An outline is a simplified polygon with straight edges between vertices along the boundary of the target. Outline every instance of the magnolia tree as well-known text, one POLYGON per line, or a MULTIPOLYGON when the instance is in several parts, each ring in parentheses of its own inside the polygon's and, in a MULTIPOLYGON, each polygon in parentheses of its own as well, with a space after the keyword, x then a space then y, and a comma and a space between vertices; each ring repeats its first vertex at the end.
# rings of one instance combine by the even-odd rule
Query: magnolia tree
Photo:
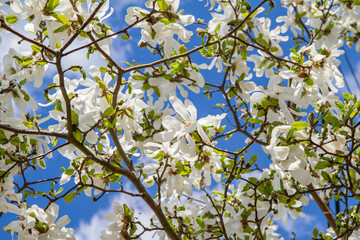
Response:
POLYGON ((3 230, 20 239, 74 239, 75 230, 66 226, 70 221, 68 216, 59 216, 59 202, 68 203, 81 196, 91 197, 96 201, 106 194, 125 194, 137 201, 143 201, 154 215, 147 223, 136 217, 136 209, 120 202, 114 202, 114 212, 104 216, 110 223, 101 232, 101 239, 139 239, 150 234, 156 239, 283 239, 277 231, 277 220, 301 216, 309 201, 314 201, 327 220, 330 228, 325 232, 309 229, 315 239, 358 239, 360 235, 360 147, 360 101, 352 94, 337 95, 338 88, 343 87, 343 77, 339 70, 339 58, 344 52, 343 44, 360 52, 360 2, 356 0, 284 0, 280 1, 210 0, 202 3, 206 21, 186 13, 191 3, 180 5, 180 0, 149 0, 142 5, 128 8, 125 17, 126 27, 107 26, 113 11, 108 0, 0 0, 0 30, 4 45, 8 36, 15 35, 24 51, 10 50, 2 57, 0 97, 0 210, 2 217, 15 214, 18 218, 7 223, 3 230), (121 44, 135 42, 146 57, 124 63, 110 52, 115 41, 121 44), (61 156, 61 174, 44 178, 44 169, 55 162, 51 156, 56 153, 61 156), (90 62, 95 63, 102 57, 104 64, 84 66, 82 61, 67 67, 67 60, 85 52, 90 62), (333 199, 337 201, 342 208, 334 213, 327 203, 333 199), (200 103, 190 98, 204 94, 209 99, 200 103), (199 119, 198 106, 209 115, 199 119), (278 9, 283 7, 287 15, 281 16, 278 9), (258 158, 253 149, 263 149, 258 158), (274 12, 278 17, 269 18, 274 12))

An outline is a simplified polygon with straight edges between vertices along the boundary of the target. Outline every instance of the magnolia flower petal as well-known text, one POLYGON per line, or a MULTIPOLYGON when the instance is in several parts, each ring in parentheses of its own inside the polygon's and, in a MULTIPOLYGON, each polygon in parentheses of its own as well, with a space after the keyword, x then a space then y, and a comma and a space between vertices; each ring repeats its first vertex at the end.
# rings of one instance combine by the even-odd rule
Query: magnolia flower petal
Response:
POLYGON ((289 153, 289 147, 285 146, 277 146, 275 147, 267 147, 267 149, 270 153, 271 155, 274 160, 285 160, 287 157, 289 153))

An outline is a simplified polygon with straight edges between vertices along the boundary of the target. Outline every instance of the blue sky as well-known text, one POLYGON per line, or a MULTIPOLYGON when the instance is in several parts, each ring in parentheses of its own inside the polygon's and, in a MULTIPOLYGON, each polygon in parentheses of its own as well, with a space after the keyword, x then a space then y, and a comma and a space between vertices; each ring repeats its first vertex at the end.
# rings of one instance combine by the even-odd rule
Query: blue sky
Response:
MULTIPOLYGON (((100 201, 93 203, 90 197, 77 197, 71 204, 65 204, 60 201, 60 216, 68 214, 72 221, 67 227, 75 228, 77 239, 86 240, 99 239, 99 231, 103 229, 108 223, 103 219, 103 214, 112 211, 112 202, 117 201, 129 204, 140 210, 139 218, 146 220, 152 216, 148 208, 144 205, 140 199, 132 199, 126 195, 108 194, 103 197, 100 201)), ((286 226, 279 222, 280 228, 278 232, 284 234, 285 239, 290 239, 292 230, 297 234, 296 239, 308 239, 312 234, 312 230, 314 226, 319 227, 320 230, 324 230, 327 226, 325 219, 314 203, 311 203, 309 207, 304 208, 306 216, 293 220, 289 217, 288 222, 286 226)), ((137 49, 137 43, 140 37, 138 28, 129 32, 134 40, 126 42, 117 39, 112 46, 112 54, 113 58, 119 61, 130 61, 135 58, 139 62, 147 62, 149 58, 154 57, 144 49, 137 49)), ((126 13, 126 7, 133 5, 138 5, 144 1, 136 0, 119 1, 113 0, 111 3, 115 10, 114 14, 108 19, 109 25, 113 27, 114 31, 120 29, 125 26, 124 17, 126 13)), ((192 14, 196 17, 207 19, 209 18, 209 12, 204 7, 204 2, 200 2, 193 0, 182 0, 182 4, 180 8, 185 9, 185 14, 192 14)), ((53 158, 47 160, 47 171, 41 171, 42 177, 57 175, 58 177, 62 172, 60 169, 61 166, 67 167, 69 162, 56 153, 53 158)), ((195 94, 189 94, 189 97, 198 108, 198 119, 211 113, 216 114, 222 113, 219 110, 209 109, 209 105, 205 96, 195 96, 195 94)), ((69 56, 65 61, 69 66, 80 61, 85 64, 85 69, 92 64, 100 66, 105 65, 103 60, 97 55, 92 56, 89 61, 85 59, 79 54, 69 56)), ((344 57, 342 57, 342 68, 345 78, 348 82, 350 87, 354 93, 358 92, 357 85, 355 82, 344 57)), ((0 56, 3 56, 6 50, 5 46, 19 48, 16 38, 10 35, 6 35, 6 38, 2 35, 3 41, 0 47, 0 56)), ((359 77, 360 74, 360 63, 357 58, 355 51, 346 49, 348 56, 359 77)), ((260 160, 259 167, 267 167, 270 161, 264 153, 258 156, 260 160)), ((274 20, 277 15, 286 13, 286 9, 271 11, 270 16, 274 20)), ((0 218, 0 226, 6 226, 10 221, 10 217, 6 215, 0 218)), ((215 78, 221 76, 210 72, 204 72, 204 78, 215 78)), ((49 83, 55 73, 54 69, 50 69, 45 82, 49 83)), ((37 204, 41 206, 43 202, 40 197, 29 201, 29 204, 37 204)), ((0 231, 0 239, 12 239, 9 234, 0 231)), ((262 150, 258 147, 250 148, 250 154, 254 152, 258 153, 262 150)), ((48 109, 39 109, 46 117, 48 109)), ((244 140, 244 137, 239 137, 240 142, 244 140)), ((277 23, 273 20, 272 22, 273 26, 277 23)), ((33 172, 35 178, 37 173, 33 172)), ((44 189, 50 185, 46 184, 44 189)), ((276 4, 281 4, 277 0, 276 4)), ((86 54, 86 50, 82 51, 86 54)), ((81 43, 76 46, 81 46, 81 43)))

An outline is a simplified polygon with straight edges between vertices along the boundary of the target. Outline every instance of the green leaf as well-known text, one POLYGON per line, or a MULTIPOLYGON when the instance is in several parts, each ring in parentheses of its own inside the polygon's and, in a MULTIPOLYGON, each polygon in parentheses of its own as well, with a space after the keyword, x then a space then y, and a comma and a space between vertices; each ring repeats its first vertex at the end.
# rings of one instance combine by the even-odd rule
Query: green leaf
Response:
POLYGON ((325 118, 325 120, 329 123, 339 123, 338 117, 337 119, 334 115, 333 117, 329 112, 325 118))
POLYGON ((149 83, 145 82, 143 85, 142 89, 145 90, 145 91, 150 89, 151 87, 149 83))
POLYGON ((314 84, 314 82, 311 78, 307 77, 304 79, 305 84, 309 86, 313 86, 314 84))
POLYGON ((268 48, 268 42, 262 38, 258 38, 255 40, 259 40, 257 41, 262 45, 266 47, 264 48, 268 48))
POLYGON ((352 180, 356 180, 356 173, 354 169, 352 167, 350 170, 350 177, 352 180))
POLYGON ((347 93, 343 93, 343 96, 346 102, 350 102, 351 99, 353 101, 354 100, 354 96, 350 95, 352 94, 347 93))
POLYGON ((128 40, 130 38, 126 35, 120 35, 120 38, 124 40, 128 40))
POLYGON ((256 117, 261 117, 265 115, 265 111, 263 109, 259 110, 259 111, 256 117))
POLYGON ((258 179, 254 177, 249 177, 248 179, 251 183, 255 183, 258 182, 258 179))
MULTIPOLYGON (((32 196, 33 194, 31 191, 25 190, 23 192, 24 196, 23 197, 24 201, 28 196, 32 196)), ((1 174, 2 174, 1 170, 0 173, 1 174)), ((10 173, 9 171, 8 173, 10 173)))
POLYGON ((52 143, 53 146, 56 146, 57 144, 58 139, 56 138, 55 137, 52 143))
POLYGON ((78 130, 77 129, 74 133, 74 136, 76 140, 81 141, 83 136, 82 137, 82 133, 78 130))
POLYGON ((104 122, 104 126, 107 128, 112 128, 113 126, 113 125, 110 121, 106 119, 104 122))
POLYGON ((221 127, 217 129, 217 133, 220 133, 224 131, 226 127, 226 125, 222 126, 221 127))
POLYGON ((129 234, 130 232, 130 236, 133 236, 135 233, 137 229, 137 228, 136 224, 131 223, 131 226, 129 234))
POLYGON ((40 66, 46 65, 48 63, 44 61, 37 61, 36 64, 40 66))
POLYGON ((142 75, 136 75, 132 76, 134 80, 136 80, 143 81, 147 79, 147 77, 142 75))
POLYGON ((71 176, 75 171, 75 169, 67 169, 64 173, 69 176, 71 176))
POLYGON ((27 128, 30 128, 35 125, 34 124, 33 122, 23 122, 24 124, 27 128))
POLYGON ((66 24, 54 30, 53 33, 57 33, 62 32, 69 28, 69 25, 66 24))
POLYGON ((45 162, 41 160, 39 163, 39 164, 44 170, 46 167, 45 162))
POLYGON ((31 64, 32 62, 33 64, 33 60, 27 60, 29 61, 24 61, 20 64, 23 66, 27 66, 31 64))
POLYGON ((276 47, 271 47, 270 50, 272 52, 277 52, 279 49, 276 47))
POLYGON ((240 82, 244 80, 246 76, 246 74, 244 73, 242 73, 239 78, 238 81, 240 82))
POLYGON ((232 98, 236 96, 237 90, 236 88, 231 88, 231 89, 228 94, 229 98, 232 98))
POLYGON ((111 104, 112 98, 113 97, 111 93, 110 92, 106 92, 106 96, 105 97, 109 105, 111 104))
POLYGON ((273 191, 273 187, 271 183, 271 181, 267 181, 265 184, 264 192, 267 198, 269 198, 269 197, 273 191))
POLYGON ((216 232, 212 232, 213 235, 217 237, 221 237, 223 234, 223 233, 218 231, 216 232))
POLYGON ((185 64, 179 62, 175 62, 171 64, 171 67, 174 68, 170 71, 174 74, 176 74, 181 72, 181 70, 182 72, 185 66, 185 64))
POLYGON ((271 69, 272 68, 276 65, 275 62, 273 62, 269 64, 267 68, 267 69, 271 69))
POLYGON ((99 77, 95 76, 94 77, 94 78, 99 85, 100 88, 104 90, 106 90, 107 87, 105 83, 101 81, 99 77))
POLYGON ((154 30, 151 32, 151 36, 153 40, 154 39, 156 35, 156 32, 154 30))
POLYGON ((63 190, 64 190, 61 186, 60 189, 54 194, 57 195, 63 192, 63 190))
POLYGON ((123 204, 124 211, 124 215, 128 217, 132 217, 132 214, 129 208, 126 204, 123 204))
POLYGON ((180 168, 179 175, 184 176, 186 176, 190 174, 191 172, 192 174, 192 172, 191 168, 184 166, 181 170, 180 168))
POLYGON ((166 0, 157 0, 157 4, 159 7, 161 11, 166 11, 168 8, 168 4, 164 1, 166 0))
POLYGON ((272 106, 277 106, 278 104, 278 100, 274 98, 270 98, 269 100, 269 104, 272 106))
POLYGON ((98 142, 97 145, 97 149, 99 152, 103 152, 103 148, 100 142, 98 142))
POLYGON ((18 83, 20 83, 20 85, 22 85, 26 84, 27 80, 28 79, 24 79, 18 83))
POLYGON ((62 112, 63 110, 60 102, 59 102, 54 106, 54 110, 56 110, 62 112))
POLYGON ((133 115, 132 110, 131 110, 127 108, 123 109, 125 110, 125 112, 128 117, 133 118, 133 115))
POLYGON ((111 116, 117 111, 111 106, 107 108, 103 113, 103 117, 105 118, 109 116, 111 116))
POLYGON ((193 171, 188 167, 184 166, 180 160, 175 164, 177 165, 175 165, 178 170, 178 174, 182 176, 185 176, 191 173, 193 171))
POLYGON ((251 165, 252 165, 256 162, 257 158, 257 156, 259 155, 255 154, 251 156, 249 161, 247 163, 251 165))
POLYGON ((73 111, 72 109, 71 114, 72 123, 76 125, 78 124, 79 117, 78 117, 77 113, 75 113, 74 109, 73 111))
POLYGON ((254 124, 258 124, 259 122, 259 124, 263 123, 263 120, 252 118, 251 118, 247 120, 249 121, 247 122, 254 124))
POLYGON ((313 229, 313 235, 316 239, 318 237, 319 233, 318 229, 314 228, 316 229, 313 229))
POLYGON ((10 23, 8 24, 13 24, 17 22, 18 18, 16 15, 8 15, 6 18, 6 22, 10 23))
POLYGON ((83 183, 87 183, 88 177, 85 175, 84 174, 81 178, 81 179, 83 183))
POLYGON ((182 44, 179 48, 179 53, 181 53, 181 54, 186 52, 189 50, 183 45, 182 44))
POLYGON ((11 144, 15 146, 19 146, 21 142, 20 138, 16 136, 17 137, 12 138, 10 141, 11 144))
POLYGON ((323 178, 325 181, 329 181, 330 178, 328 173, 324 171, 321 171, 321 174, 323 178))
POLYGON ((46 7, 49 12, 53 12, 55 9, 59 4, 60 0, 49 0, 46 7))
POLYGON ((78 34, 82 37, 87 38, 88 36, 86 32, 87 31, 81 30, 80 29, 80 34, 78 34))
POLYGON ((327 168, 332 166, 332 164, 330 162, 326 161, 321 161, 317 163, 315 167, 315 169, 318 169, 319 170, 327 168))
POLYGON ((29 101, 30 99, 30 97, 24 90, 20 89, 20 92, 23 94, 24 98, 25 101, 29 101))
POLYGON ((266 96, 264 99, 263 97, 261 104, 263 107, 264 108, 268 107, 270 103, 269 102, 266 96))
POLYGON ((301 130, 305 128, 309 127, 309 124, 305 122, 295 122, 290 126, 293 128, 297 130, 301 130))
POLYGON ((5 134, 3 130, 0 130, 0 139, 7 139, 5 134))
POLYGON ((64 198, 64 202, 67 203, 69 203, 73 201, 76 195, 76 192, 74 192, 67 194, 64 198))
POLYGON ((196 221, 201 228, 202 229, 206 228, 205 227, 205 221, 204 223, 203 219, 199 218, 196 218, 196 221))
POLYGON ((35 45, 31 45, 32 50, 35 52, 40 52, 41 48, 39 46, 35 45))
POLYGON ((58 22, 65 24, 68 24, 69 23, 69 19, 65 16, 60 14, 53 13, 55 14, 51 14, 52 17, 56 18, 58 22))
POLYGON ((100 67, 99 68, 100 72, 105 73, 108 71, 108 68, 102 66, 100 67))
POLYGON ((158 21, 161 22, 162 22, 166 25, 170 24, 172 22, 168 21, 170 20, 166 18, 162 18, 158 21))

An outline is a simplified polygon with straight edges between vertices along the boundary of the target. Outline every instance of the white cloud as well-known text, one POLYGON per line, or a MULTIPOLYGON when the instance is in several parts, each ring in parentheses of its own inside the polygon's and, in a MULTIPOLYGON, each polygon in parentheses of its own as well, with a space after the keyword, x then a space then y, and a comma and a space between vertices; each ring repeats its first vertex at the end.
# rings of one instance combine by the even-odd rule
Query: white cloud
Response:
POLYGON ((258 171, 251 171, 253 172, 243 174, 242 177, 242 178, 249 179, 250 177, 254 177, 255 178, 260 179, 262 175, 262 172, 258 171))
POLYGON ((287 236, 291 236, 292 232, 294 232, 298 238, 304 237, 307 235, 312 234, 312 229, 316 228, 320 231, 324 231, 324 225, 318 217, 318 216, 307 214, 294 219, 290 218, 289 217, 286 224, 284 224, 282 219, 278 221, 277 222, 281 230, 285 231, 289 235, 287 236))
MULTIPOLYGON (((5 32, 1 32, 1 34, 0 39, 1 37, 0 46, 0 66, 3 67, 2 65, 3 57, 8 53, 11 48, 15 49, 18 53, 20 53, 31 50, 29 42, 23 41, 20 42, 21 39, 17 36, 11 33, 5 32)), ((16 25, 15 30, 24 35, 27 35, 27 33, 16 25)))
POLYGON ((114 41, 112 46, 110 46, 111 52, 111 57, 119 64, 121 64, 122 61, 132 62, 131 59, 133 51, 133 47, 134 45, 137 49, 137 42, 135 41, 131 41, 131 43, 128 43, 124 44, 124 40, 117 39, 116 42, 114 41))
POLYGON ((77 240, 96 240, 100 239, 100 234, 101 230, 105 229, 105 228, 108 223, 103 217, 103 216, 106 212, 107 211, 102 210, 98 212, 90 219, 90 222, 81 221, 79 227, 76 231, 76 235, 75 236, 77 240))

